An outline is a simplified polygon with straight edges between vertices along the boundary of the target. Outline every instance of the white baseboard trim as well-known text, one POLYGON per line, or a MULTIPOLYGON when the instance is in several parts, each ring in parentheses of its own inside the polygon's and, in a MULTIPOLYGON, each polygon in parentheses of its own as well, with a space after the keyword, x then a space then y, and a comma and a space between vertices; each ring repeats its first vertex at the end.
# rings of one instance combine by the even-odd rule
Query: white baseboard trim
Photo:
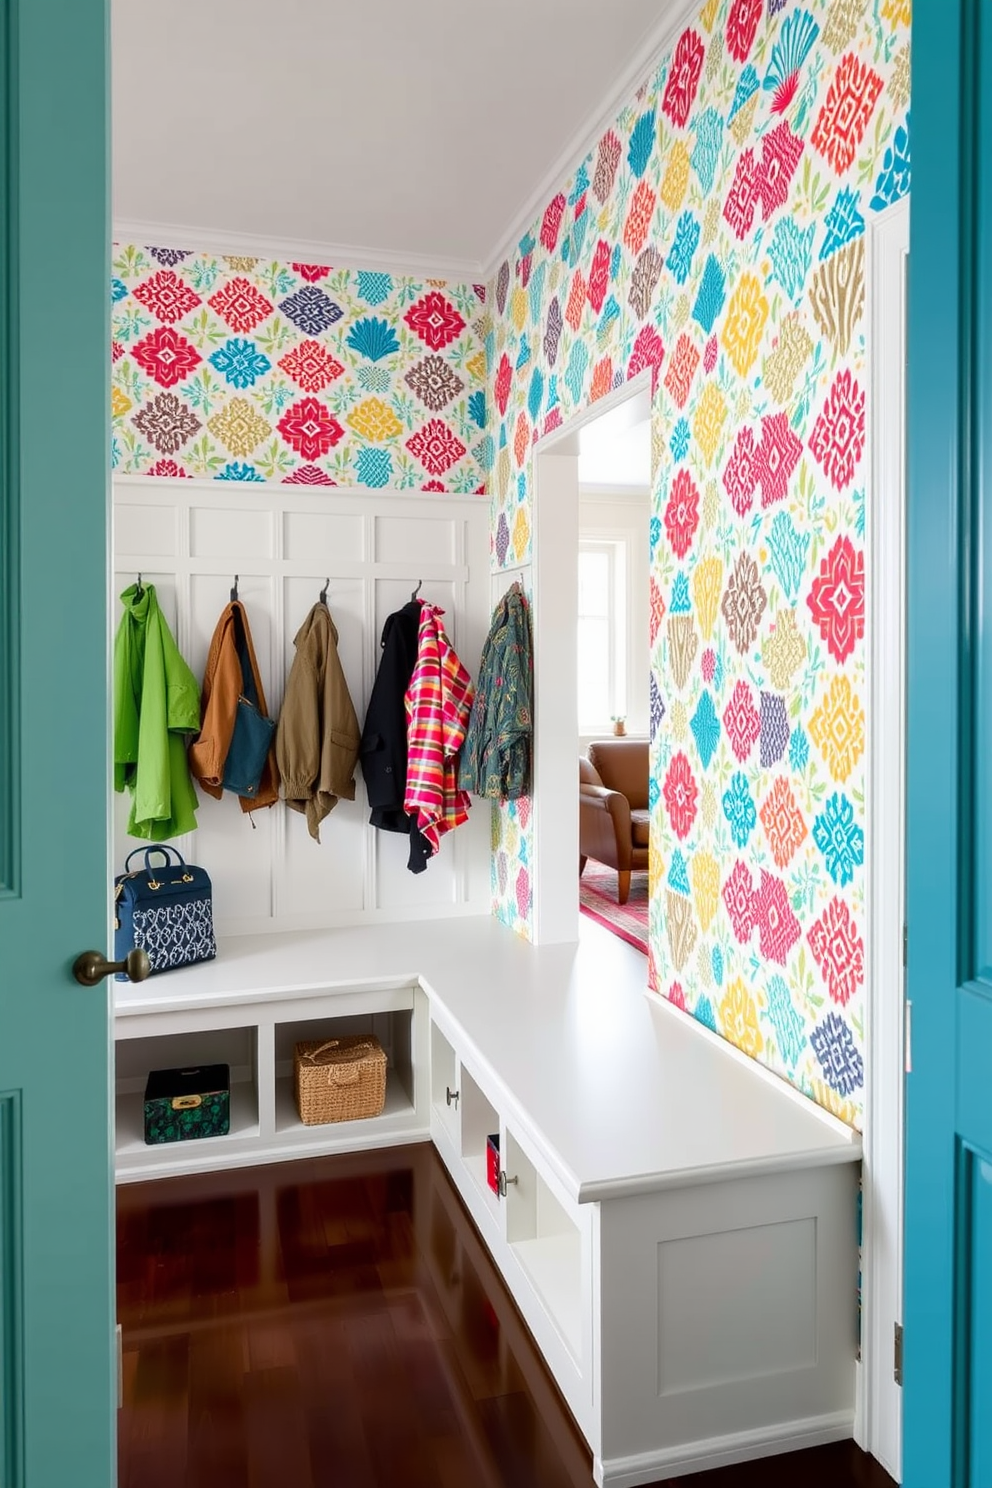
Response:
POLYGON ((658 1481, 764 1457, 800 1450, 850 1438, 853 1430, 853 1411, 847 1410, 826 1415, 787 1422, 773 1426, 708 1438, 665 1449, 618 1458, 594 1459, 593 1475, 598 1488, 633 1488, 658 1481))

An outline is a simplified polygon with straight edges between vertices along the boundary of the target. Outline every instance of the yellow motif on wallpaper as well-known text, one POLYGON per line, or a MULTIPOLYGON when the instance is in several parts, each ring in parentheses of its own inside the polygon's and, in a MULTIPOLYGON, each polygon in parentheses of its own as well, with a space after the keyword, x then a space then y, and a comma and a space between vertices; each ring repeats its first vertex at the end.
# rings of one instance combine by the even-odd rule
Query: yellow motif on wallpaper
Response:
POLYGON ((716 526, 720 514, 721 504, 719 490, 716 480, 711 479, 706 482, 703 491, 703 498, 701 510, 703 531, 710 531, 716 526))
POLYGON ((720 885, 719 865, 711 853, 701 850, 691 859, 690 872, 696 914, 704 934, 708 931, 717 911, 719 901, 720 885))
POLYGON ((785 317, 779 328, 778 344, 763 362, 763 381, 771 396, 778 404, 785 405, 791 400, 795 383, 814 349, 812 340, 802 324, 799 311, 785 317))
POLYGON ((868 6, 868 0, 833 0, 822 35, 823 44, 835 54, 839 53, 853 41, 857 33, 868 6))
POLYGON ((756 1003, 741 978, 737 978, 729 986, 719 1006, 720 1024, 725 1037, 752 1058, 757 1056, 764 1047, 764 1041, 759 1027, 756 1003))
POLYGON ((498 454, 495 470, 497 495, 500 501, 504 501, 508 495, 511 473, 510 453, 508 448, 504 447, 498 454))
POLYGON ((676 744, 683 744, 687 741, 688 729, 688 717, 684 703, 680 700, 676 700, 671 706, 670 725, 669 733, 672 739, 676 744))
POLYGON ((111 401, 111 409, 113 417, 121 417, 128 412, 133 405, 131 400, 123 393, 119 387, 114 386, 112 390, 111 401))
POLYGON ((707 830, 712 831, 718 819, 718 810, 717 795, 712 785, 708 782, 704 782, 700 797, 700 818, 707 830))
POLYGON ((661 184, 660 193, 661 199, 673 212, 679 209, 688 186, 690 169, 690 156, 688 148, 681 139, 677 139, 672 145, 668 153, 668 164, 661 184))
POLYGON ((727 405, 722 393, 715 383, 709 382, 706 386, 697 406, 692 426, 694 434, 707 466, 711 464, 720 443, 723 426, 727 416, 727 405))
POLYGON ((348 425, 363 438, 370 442, 380 442, 395 438, 402 433, 403 425, 389 406, 382 400, 376 397, 372 397, 359 404, 346 418, 348 425))
POLYGON ((911 55, 908 43, 896 54, 889 90, 890 102, 894 110, 901 110, 908 105, 910 98, 911 55))
POLYGON ((864 751, 865 714, 847 676, 839 675, 832 679, 829 689, 811 718, 809 728, 810 736, 820 751, 833 779, 840 783, 846 782, 864 751))
POLYGON ((708 0, 702 11, 700 17, 700 22, 702 26, 706 31, 711 32, 713 28, 719 8, 720 0, 708 0))
POLYGON ((518 561, 522 561, 526 555, 530 539, 530 526, 525 508, 522 506, 518 509, 514 523, 512 539, 514 553, 518 561))
POLYGON ((271 431, 271 426, 252 407, 245 398, 236 397, 221 412, 212 416, 207 423, 208 430, 235 456, 248 456, 271 431))
POLYGON ((752 133, 759 95, 755 91, 730 122, 730 129, 736 144, 741 148, 752 133))
POLYGON ((789 607, 779 611, 774 624, 762 647, 762 658, 767 668, 772 685, 779 693, 788 691, 794 674, 806 659, 806 641, 797 629, 795 611, 789 607))
POLYGON ((719 230, 721 215, 721 201, 719 197, 715 197, 707 203, 703 217, 702 243, 705 248, 714 238, 719 230))
POLYGON ((651 902, 655 902, 658 889, 663 880, 665 869, 665 865, 659 848, 657 844, 657 833, 652 829, 649 833, 649 898, 651 902))
POLYGON ((719 604, 723 586, 723 562, 717 557, 711 556, 699 561, 694 571, 692 581, 693 597, 703 637, 707 642, 711 639, 719 608, 719 604))
POLYGON ((469 358, 465 365, 468 372, 474 379, 481 381, 486 377, 487 373, 486 360, 484 351, 479 351, 469 358))
POLYGON ((519 285, 514 288, 511 300, 511 315, 514 326, 518 333, 522 331, 526 323, 528 310, 529 298, 526 291, 519 285))
POLYGON ((814 1098, 817 1103, 846 1124, 858 1128, 858 1113, 853 1103, 847 1101, 837 1092, 821 1080, 813 1080, 812 1085, 814 1098))
POLYGON ((750 370, 757 356, 769 311, 769 303, 763 292, 760 280, 753 273, 743 273, 731 300, 721 337, 729 358, 739 376, 744 377, 750 370))

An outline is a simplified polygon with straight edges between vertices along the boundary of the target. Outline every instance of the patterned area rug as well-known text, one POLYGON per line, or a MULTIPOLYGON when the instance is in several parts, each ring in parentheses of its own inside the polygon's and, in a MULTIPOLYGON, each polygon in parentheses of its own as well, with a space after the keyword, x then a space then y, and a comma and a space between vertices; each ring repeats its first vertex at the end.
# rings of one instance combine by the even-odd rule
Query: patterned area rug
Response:
POLYGON ((648 950, 648 874, 645 870, 632 872, 630 892, 627 903, 621 907, 617 901, 617 874, 611 869, 589 858, 579 881, 580 911, 645 954, 648 950))

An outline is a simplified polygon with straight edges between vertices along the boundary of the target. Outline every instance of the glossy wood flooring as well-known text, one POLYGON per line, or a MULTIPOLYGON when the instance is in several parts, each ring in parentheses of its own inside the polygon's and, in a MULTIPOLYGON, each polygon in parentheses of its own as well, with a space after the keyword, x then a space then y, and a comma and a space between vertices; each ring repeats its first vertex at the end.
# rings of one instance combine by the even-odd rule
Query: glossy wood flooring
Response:
MULTIPOLYGON (((124 1406, 119 1415, 119 1488, 592 1488, 591 1459, 433 1150, 425 1146, 124 1186, 118 1190, 118 1303, 124 1343, 124 1406)), ((893 1488, 887 1474, 849 1443, 680 1479, 694 1488, 893 1488)))

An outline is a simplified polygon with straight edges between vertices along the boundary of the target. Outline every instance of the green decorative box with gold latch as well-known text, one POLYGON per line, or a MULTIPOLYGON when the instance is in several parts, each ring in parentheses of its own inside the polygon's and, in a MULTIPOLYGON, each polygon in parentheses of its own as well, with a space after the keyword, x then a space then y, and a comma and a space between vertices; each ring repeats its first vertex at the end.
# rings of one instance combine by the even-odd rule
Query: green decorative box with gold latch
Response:
POLYGON ((152 1145, 228 1134, 230 1129, 230 1068, 226 1063, 181 1069, 168 1069, 149 1072, 144 1097, 144 1141, 152 1145))

